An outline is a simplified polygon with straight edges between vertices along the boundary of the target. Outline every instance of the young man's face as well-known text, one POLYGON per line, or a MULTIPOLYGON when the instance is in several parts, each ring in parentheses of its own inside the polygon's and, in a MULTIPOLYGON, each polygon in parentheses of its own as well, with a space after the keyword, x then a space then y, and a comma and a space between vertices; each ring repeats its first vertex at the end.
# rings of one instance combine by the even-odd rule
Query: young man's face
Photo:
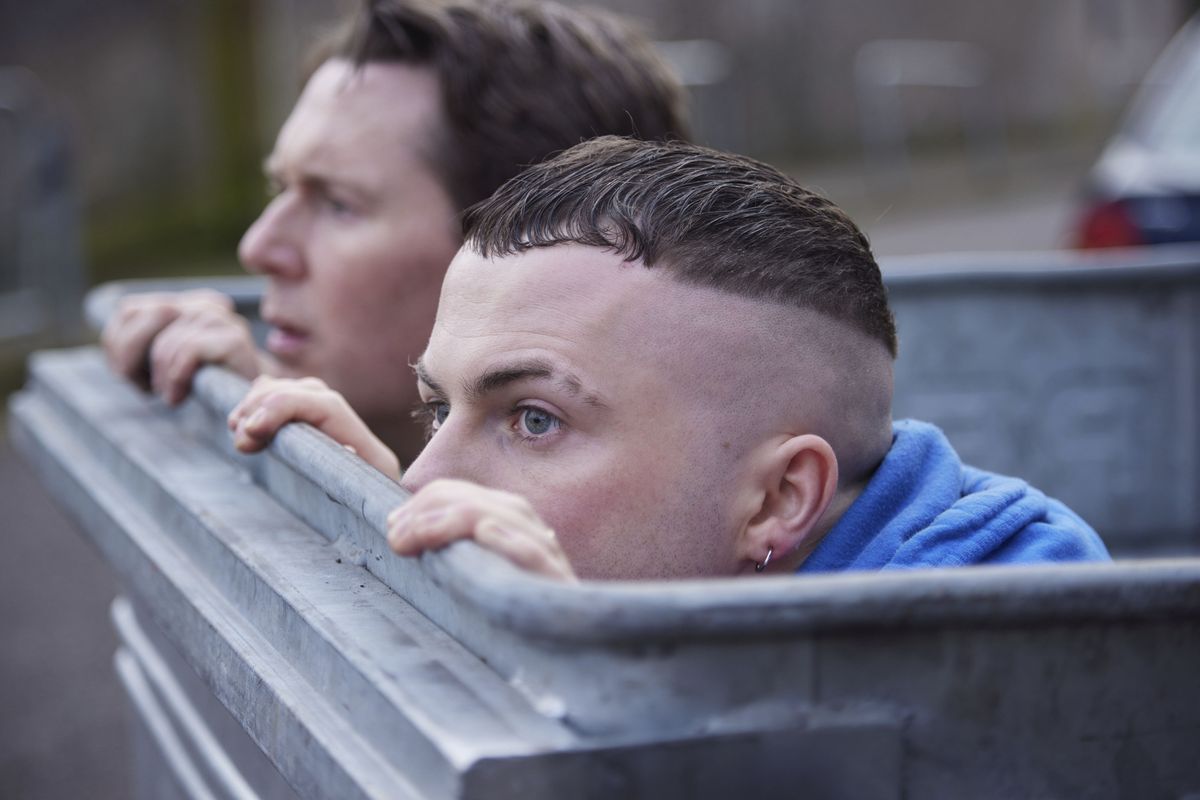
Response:
POLYGON ((364 418, 386 436, 389 421, 408 426, 407 410, 416 399, 407 365, 421 352, 432 324, 442 277, 459 244, 457 210, 425 157, 443 120, 436 77, 428 70, 397 64, 370 63, 357 72, 348 62, 333 60, 315 72, 283 127, 265 169, 277 193, 243 238, 238 252, 247 269, 269 278, 261 315, 272 327, 266 346, 290 375, 318 375, 343 394, 364 418))
POLYGON ((579 577, 679 577, 731 574, 746 565, 734 552, 734 530, 755 512, 735 490, 749 462, 745 421, 755 404, 736 379, 753 350, 740 332, 749 300, 683 285, 659 270, 622 262, 610 252, 566 244, 492 260, 461 250, 448 271, 432 336, 418 367, 420 390, 436 430, 426 448, 405 474, 402 484, 414 491, 437 477, 460 478, 523 495, 555 531, 579 577))

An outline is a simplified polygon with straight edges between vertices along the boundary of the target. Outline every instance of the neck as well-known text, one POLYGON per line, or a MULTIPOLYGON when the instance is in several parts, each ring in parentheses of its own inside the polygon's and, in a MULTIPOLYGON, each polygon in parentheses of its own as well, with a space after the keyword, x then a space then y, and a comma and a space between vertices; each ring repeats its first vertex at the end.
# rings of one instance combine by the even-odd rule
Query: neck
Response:
POLYGON ((811 554, 835 526, 849 508, 865 489, 866 481, 839 489, 803 545, 790 553, 786 557, 772 563, 772 568, 778 563, 778 571, 782 573, 795 572, 811 554))

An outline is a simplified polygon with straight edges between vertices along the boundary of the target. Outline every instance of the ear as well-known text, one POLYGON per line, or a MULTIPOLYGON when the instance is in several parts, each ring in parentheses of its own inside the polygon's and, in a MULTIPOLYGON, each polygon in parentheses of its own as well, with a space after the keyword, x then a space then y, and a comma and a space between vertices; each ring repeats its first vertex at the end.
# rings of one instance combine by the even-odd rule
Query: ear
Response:
POLYGON ((747 523, 738 542, 738 556, 748 565, 763 563, 769 551, 772 565, 785 569, 795 560, 795 554, 808 552, 814 547, 823 531, 819 529, 819 523, 836 494, 838 481, 838 466, 835 452, 826 440, 812 433, 789 438, 767 456, 761 472, 761 505, 758 511, 747 523))

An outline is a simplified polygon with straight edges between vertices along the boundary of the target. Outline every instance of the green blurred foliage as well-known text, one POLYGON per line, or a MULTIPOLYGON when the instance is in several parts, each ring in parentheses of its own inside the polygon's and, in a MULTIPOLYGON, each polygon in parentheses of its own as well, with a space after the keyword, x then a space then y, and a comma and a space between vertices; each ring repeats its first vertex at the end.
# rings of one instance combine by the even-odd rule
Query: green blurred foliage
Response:
POLYGON ((255 3, 242 0, 212 0, 204 4, 202 39, 204 89, 211 112, 206 121, 208 139, 215 143, 211 188, 199 196, 188 190, 170 186, 143 186, 135 193, 127 193, 118 204, 88 218, 84 240, 91 284, 124 278, 237 273, 236 249, 239 238, 261 209, 264 199, 260 163, 261 153, 255 127, 257 106, 252 58, 255 36, 255 3))

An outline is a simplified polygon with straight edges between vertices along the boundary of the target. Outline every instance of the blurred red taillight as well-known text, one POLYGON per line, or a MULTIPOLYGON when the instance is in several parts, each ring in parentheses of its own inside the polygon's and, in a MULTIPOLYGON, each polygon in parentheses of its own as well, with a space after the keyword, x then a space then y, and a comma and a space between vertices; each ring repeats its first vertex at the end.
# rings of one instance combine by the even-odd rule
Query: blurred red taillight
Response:
POLYGON ((1083 249, 1138 246, 1145 243, 1134 222, 1126 204, 1119 200, 1099 203, 1089 208, 1083 216, 1079 226, 1076 247, 1083 249))

